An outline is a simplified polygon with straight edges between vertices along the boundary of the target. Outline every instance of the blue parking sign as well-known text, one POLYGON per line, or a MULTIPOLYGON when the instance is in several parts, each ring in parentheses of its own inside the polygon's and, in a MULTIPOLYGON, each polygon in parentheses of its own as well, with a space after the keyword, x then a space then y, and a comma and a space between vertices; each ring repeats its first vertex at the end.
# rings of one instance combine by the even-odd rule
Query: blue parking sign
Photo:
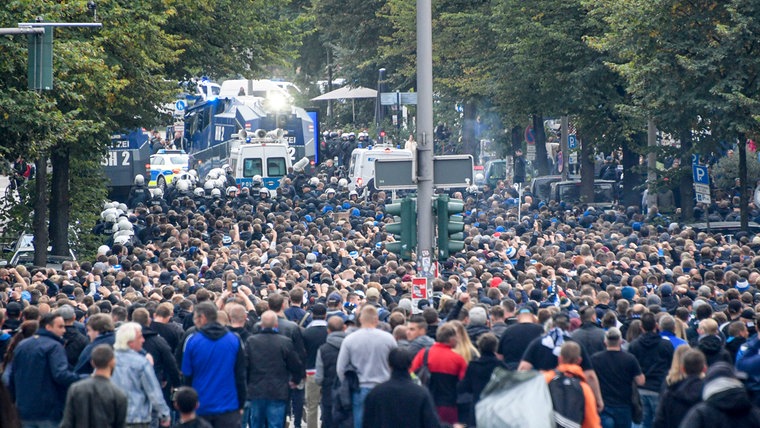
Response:
POLYGON ((576 149, 578 145, 578 142, 577 138, 575 134, 571 134, 569 135, 568 136, 568 148, 571 149, 576 149))
POLYGON ((700 184, 709 185, 709 178, 707 166, 693 165, 693 182, 696 184, 700 184))

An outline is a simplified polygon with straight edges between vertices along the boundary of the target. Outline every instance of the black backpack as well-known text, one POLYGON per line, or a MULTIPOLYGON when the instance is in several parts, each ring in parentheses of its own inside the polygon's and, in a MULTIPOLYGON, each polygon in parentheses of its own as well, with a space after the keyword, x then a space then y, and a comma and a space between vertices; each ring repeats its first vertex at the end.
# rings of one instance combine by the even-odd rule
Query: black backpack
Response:
POLYGON ((548 384, 554 410, 554 416, 557 428, 580 428, 584 418, 585 398, 580 379, 566 375, 555 369, 555 376, 548 384))
POLYGON ((415 373, 419 381, 422 386, 428 386, 430 382, 431 374, 428 364, 428 355, 430 348, 426 348, 423 355, 423 359, 422 364, 415 373))

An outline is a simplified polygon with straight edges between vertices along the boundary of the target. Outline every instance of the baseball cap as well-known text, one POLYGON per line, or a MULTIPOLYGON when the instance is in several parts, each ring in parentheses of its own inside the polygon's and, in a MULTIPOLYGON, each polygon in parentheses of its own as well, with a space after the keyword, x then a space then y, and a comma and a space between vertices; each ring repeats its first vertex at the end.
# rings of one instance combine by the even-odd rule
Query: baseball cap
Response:
POLYGON ((334 292, 329 295, 327 299, 327 302, 335 302, 340 303, 342 300, 342 298, 340 294, 336 292, 334 292))
POLYGON ((369 298, 379 298, 380 294, 380 292, 375 288, 368 288, 366 291, 366 297, 369 298))

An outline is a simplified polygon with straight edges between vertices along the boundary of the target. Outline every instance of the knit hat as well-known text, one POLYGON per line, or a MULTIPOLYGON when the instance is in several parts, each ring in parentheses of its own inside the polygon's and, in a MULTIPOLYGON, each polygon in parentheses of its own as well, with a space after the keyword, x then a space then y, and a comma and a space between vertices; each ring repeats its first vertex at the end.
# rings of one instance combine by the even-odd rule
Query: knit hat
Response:
POLYGON ((630 301, 631 300, 635 297, 636 293, 636 291, 633 287, 629 286, 624 286, 621 293, 623 298, 630 301))

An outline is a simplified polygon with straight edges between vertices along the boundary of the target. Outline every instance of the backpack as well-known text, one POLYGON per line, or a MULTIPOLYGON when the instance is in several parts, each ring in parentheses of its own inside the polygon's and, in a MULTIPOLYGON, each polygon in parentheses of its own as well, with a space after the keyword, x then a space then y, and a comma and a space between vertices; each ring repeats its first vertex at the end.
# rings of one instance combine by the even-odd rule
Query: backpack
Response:
POLYGON ((548 385, 553 405, 555 422, 557 428, 580 428, 584 417, 585 399, 580 379, 576 377, 568 376, 561 372, 555 369, 555 377, 550 381, 548 385))
POLYGON ((426 348, 423 355, 423 359, 422 364, 420 367, 415 373, 421 385, 426 387, 430 384, 431 374, 428 364, 428 355, 430 348, 426 348))

